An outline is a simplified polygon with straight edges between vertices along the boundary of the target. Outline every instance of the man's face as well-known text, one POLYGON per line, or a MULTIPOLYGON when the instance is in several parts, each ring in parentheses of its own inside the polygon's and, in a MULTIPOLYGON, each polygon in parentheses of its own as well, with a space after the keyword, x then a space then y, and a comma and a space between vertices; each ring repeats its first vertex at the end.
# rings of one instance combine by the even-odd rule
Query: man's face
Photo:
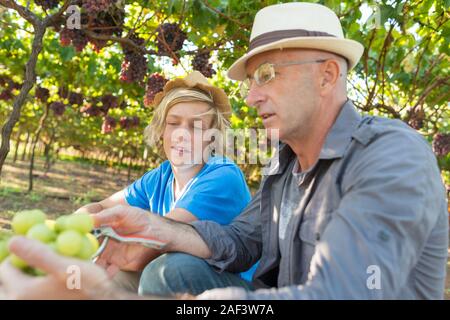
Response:
MULTIPOLYGON (((283 66, 275 66, 275 78, 266 84, 258 86, 253 79, 251 85, 246 101, 248 105, 256 107, 265 127, 270 130, 279 130, 279 139, 288 143, 292 140, 307 135, 310 128, 314 126, 317 121, 317 106, 319 99, 316 75, 319 64, 310 64, 283 66)), ((300 50, 275 50, 259 54, 249 59, 246 66, 247 75, 253 76, 255 70, 261 65, 265 63, 270 63, 274 64, 295 61, 300 61, 313 60, 317 59, 313 52, 300 50)))

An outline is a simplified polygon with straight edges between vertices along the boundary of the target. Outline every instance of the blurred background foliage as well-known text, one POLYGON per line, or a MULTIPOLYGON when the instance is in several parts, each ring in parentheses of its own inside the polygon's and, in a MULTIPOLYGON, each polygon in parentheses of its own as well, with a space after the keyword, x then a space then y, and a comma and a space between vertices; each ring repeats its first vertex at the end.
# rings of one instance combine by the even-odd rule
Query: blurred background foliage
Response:
MULTIPOLYGON (((182 75, 194 69, 199 70, 229 94, 233 107, 232 128, 263 128, 255 109, 247 106, 238 94, 239 83, 226 79, 226 71, 233 61, 246 52, 253 19, 258 10, 268 5, 288 1, 224 0, 160 0, 156 1, 96 0, 63 1, 53 0, 0 0, 0 124, 3 128, 2 145, 7 140, 12 142, 11 152, 17 159, 19 146, 28 154, 35 152, 45 155, 48 168, 60 157, 68 154, 83 158, 102 159, 106 165, 119 166, 125 164, 141 167, 145 170, 157 166, 162 160, 161 154, 144 146, 143 131, 152 118, 151 99, 167 80, 182 75), (37 28, 32 19, 44 20, 53 17, 46 27, 35 69, 36 78, 31 77, 32 87, 27 87, 26 67, 33 55, 32 44, 36 40, 37 28), (58 14, 70 4, 76 4, 81 10, 81 30, 67 29, 68 13, 58 14), (16 123, 11 118, 14 108, 22 111, 16 123), (15 124, 9 136, 5 135, 7 122, 15 124), (14 103, 22 93, 24 103, 14 103)), ((386 116, 403 120, 423 135, 433 146, 446 184, 450 186, 450 129, 449 86, 450 0, 378 1, 327 1, 310 1, 326 5, 338 14, 347 37, 362 42, 366 50, 360 62, 349 76, 349 96, 362 113, 386 116)), ((255 165, 241 165, 251 186, 255 189, 260 179, 260 168, 255 165)), ((33 156, 26 155, 32 167, 33 156)))

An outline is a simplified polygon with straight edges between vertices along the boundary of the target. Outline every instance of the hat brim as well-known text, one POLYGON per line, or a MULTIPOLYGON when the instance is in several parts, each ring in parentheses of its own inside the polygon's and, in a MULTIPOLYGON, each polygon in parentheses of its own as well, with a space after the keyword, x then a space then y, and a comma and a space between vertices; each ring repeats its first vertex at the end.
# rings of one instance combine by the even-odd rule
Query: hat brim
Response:
POLYGON ((188 88, 197 89, 210 94, 214 102, 214 104, 221 113, 227 118, 229 118, 231 111, 231 106, 227 95, 223 89, 201 82, 194 75, 193 79, 189 78, 177 78, 166 83, 162 91, 157 94, 156 95, 152 103, 153 106, 158 106, 166 94, 175 88, 188 88))
POLYGON ((340 55, 346 58, 349 63, 349 70, 353 68, 358 62, 364 52, 364 48, 362 44, 356 41, 349 39, 340 39, 333 37, 299 37, 295 38, 289 38, 276 41, 253 49, 233 63, 228 72, 227 75, 230 79, 243 81, 248 77, 245 69, 248 59, 256 55, 267 51, 279 49, 279 50, 291 48, 308 49, 313 49, 325 51, 340 55))

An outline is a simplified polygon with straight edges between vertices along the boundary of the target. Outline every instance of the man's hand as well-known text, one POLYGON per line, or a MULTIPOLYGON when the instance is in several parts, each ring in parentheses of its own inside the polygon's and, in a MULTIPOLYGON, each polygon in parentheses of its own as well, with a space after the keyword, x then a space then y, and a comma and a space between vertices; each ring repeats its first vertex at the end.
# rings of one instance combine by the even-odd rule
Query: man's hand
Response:
POLYGON ((8 259, 0 265, 0 290, 6 299, 110 299, 119 298, 118 291, 110 281, 104 270, 92 263, 76 259, 61 256, 57 254, 49 247, 37 241, 21 237, 15 237, 11 239, 9 248, 11 252, 27 262, 31 266, 47 272, 46 276, 35 277, 27 275, 20 270, 11 265, 8 259), (70 289, 71 280, 71 276, 73 281, 79 281, 79 288, 70 289))
POLYGON ((95 227, 108 226, 113 228, 117 233, 125 235, 130 234, 155 238, 168 244, 163 251, 152 249, 139 245, 132 245, 110 240, 105 250, 100 256, 97 263, 105 268, 110 276, 114 275, 118 270, 135 271, 141 271, 145 266, 149 262, 160 253, 176 251, 188 253, 203 258, 207 258, 211 256, 209 249, 203 240, 189 224, 184 223, 150 213, 140 208, 120 205, 105 210, 93 215, 95 227))
MULTIPOLYGON (((149 262, 160 253, 159 251, 136 244, 129 244, 123 243, 110 239, 105 249, 98 259, 96 263, 106 269, 108 274, 112 277, 118 270, 133 271, 142 271, 147 264, 149 262)), ((109 209, 104 210, 92 216, 96 227, 105 226, 110 226, 117 232, 124 235, 128 234, 149 236, 150 222, 151 218, 148 212, 139 208, 119 205, 109 209)))
POLYGON ((92 215, 96 227, 109 226, 111 227, 120 234, 124 234, 148 235, 147 233, 150 225, 150 216, 148 212, 142 209, 135 207, 120 205, 119 205, 109 208, 92 215))
POLYGON ((96 261, 97 264, 105 269, 110 277, 113 277, 119 270, 126 271, 142 271, 149 262, 159 255, 159 251, 136 244, 132 244, 122 243, 112 239, 110 239, 105 249, 96 261))

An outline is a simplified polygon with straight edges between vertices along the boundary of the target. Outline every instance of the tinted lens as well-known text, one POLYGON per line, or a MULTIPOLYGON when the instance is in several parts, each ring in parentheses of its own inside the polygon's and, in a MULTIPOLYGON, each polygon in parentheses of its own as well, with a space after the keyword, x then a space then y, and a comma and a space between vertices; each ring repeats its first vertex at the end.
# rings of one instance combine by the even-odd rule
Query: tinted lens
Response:
POLYGON ((275 74, 274 70, 273 65, 267 63, 265 64, 264 64, 259 67, 258 68, 255 73, 255 79, 258 85, 263 85, 267 83, 274 78, 275 74))
POLYGON ((250 81, 249 79, 245 79, 240 85, 240 94, 243 99, 245 99, 247 96, 249 91, 250 85, 250 81))

